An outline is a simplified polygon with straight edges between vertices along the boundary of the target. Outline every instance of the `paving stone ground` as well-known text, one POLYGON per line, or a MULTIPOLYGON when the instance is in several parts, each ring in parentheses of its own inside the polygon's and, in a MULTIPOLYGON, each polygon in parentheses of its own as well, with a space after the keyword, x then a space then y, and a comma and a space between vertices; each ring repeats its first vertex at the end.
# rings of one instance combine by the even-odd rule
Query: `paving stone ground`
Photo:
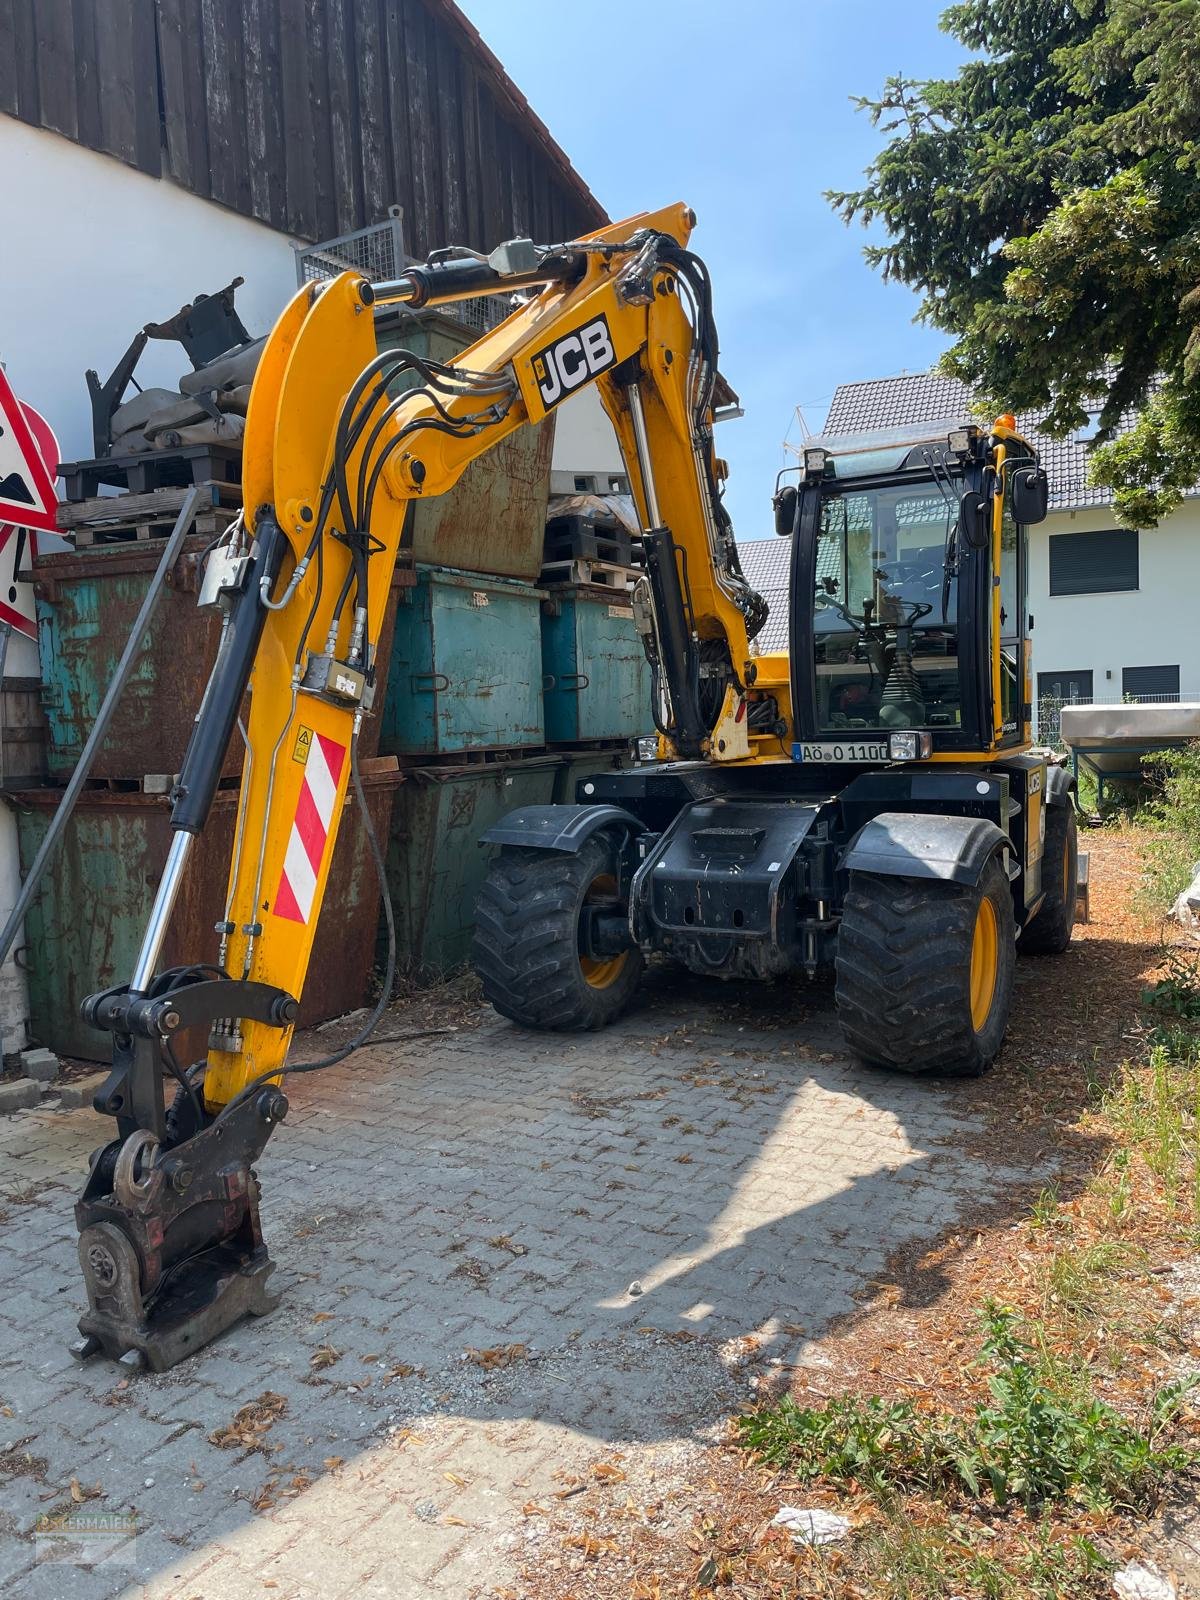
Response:
POLYGON ((885 1274, 891 1252, 1005 1196, 1022 1174, 989 1157, 968 1085, 911 1081, 866 1070, 842 1054, 828 995, 801 987, 754 990, 747 999, 663 970, 652 975, 637 1008, 616 1030, 571 1038, 525 1034, 491 1015, 454 1034, 366 1049, 335 1070, 291 1083, 292 1111, 260 1163, 265 1228, 285 1299, 269 1318, 242 1326, 166 1375, 122 1378, 109 1364, 75 1365, 67 1351, 81 1303, 71 1206, 90 1150, 109 1135, 101 1118, 44 1104, 0 1120, 0 1591, 14 1600, 97 1600, 111 1596, 215 1600, 261 1594, 304 1597, 466 1597, 514 1581, 538 1534, 520 1508, 614 1451, 659 1457, 664 1473, 750 1396, 742 1338, 761 1336, 756 1360, 789 1359, 885 1274), (259 1452, 219 1449, 208 1436, 267 1390, 287 1400, 259 1452), (72 1527, 61 1541, 36 1532, 37 1518, 66 1510, 72 1527), (509 1365, 483 1366, 463 1353, 521 1346, 509 1365), (87 1532, 95 1518, 115 1518, 115 1532, 87 1532))

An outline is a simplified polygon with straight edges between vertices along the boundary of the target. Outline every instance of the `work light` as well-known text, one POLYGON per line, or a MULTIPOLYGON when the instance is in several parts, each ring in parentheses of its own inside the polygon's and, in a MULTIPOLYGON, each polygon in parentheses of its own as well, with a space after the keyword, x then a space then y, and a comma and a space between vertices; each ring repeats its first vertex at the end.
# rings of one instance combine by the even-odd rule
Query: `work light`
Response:
POLYGON ((889 758, 894 761, 911 761, 929 758, 932 746, 932 736, 929 732, 901 731, 889 734, 889 758))
POLYGON ((972 438, 975 430, 969 427, 963 427, 950 431, 947 437, 947 445, 950 453, 959 457, 964 457, 970 453, 972 438))

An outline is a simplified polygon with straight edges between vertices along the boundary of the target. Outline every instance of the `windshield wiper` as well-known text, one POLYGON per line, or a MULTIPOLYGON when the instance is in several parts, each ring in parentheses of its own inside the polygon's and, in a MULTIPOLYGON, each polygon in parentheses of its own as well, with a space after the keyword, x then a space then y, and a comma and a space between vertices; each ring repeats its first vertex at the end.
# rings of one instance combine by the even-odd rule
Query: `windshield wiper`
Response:
POLYGON ((962 497, 955 492, 952 480, 944 461, 934 456, 928 449, 923 449, 922 455, 946 504, 948 515, 946 536, 944 544, 943 575, 941 594, 941 620, 944 626, 947 620, 951 584, 957 576, 957 530, 961 511, 962 497))

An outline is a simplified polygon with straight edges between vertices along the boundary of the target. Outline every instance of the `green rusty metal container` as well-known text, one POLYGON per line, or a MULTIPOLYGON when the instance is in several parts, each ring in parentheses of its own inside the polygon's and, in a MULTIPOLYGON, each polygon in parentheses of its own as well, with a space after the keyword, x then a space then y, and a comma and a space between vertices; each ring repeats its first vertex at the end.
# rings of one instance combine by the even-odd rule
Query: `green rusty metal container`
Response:
POLYGON ((389 889, 396 922, 400 963, 406 970, 427 975, 451 971, 467 963, 474 926, 475 903, 494 850, 478 843, 483 832, 503 815, 521 806, 552 802, 560 760, 553 756, 542 756, 505 762, 409 769, 395 806, 387 861, 389 889))
MULTIPOLYGON (((554 433, 554 415, 537 425, 525 424, 470 465, 454 487, 443 495, 414 503, 405 539, 406 548, 417 562, 528 580, 536 579, 541 569, 554 433)), ((376 332, 379 350, 404 348, 421 357, 447 363, 462 353, 478 335, 457 322, 437 314, 418 316, 400 309, 386 309, 377 315, 376 332)), ((416 386, 421 381, 416 373, 407 373, 390 387, 393 394, 416 386)))
POLYGON ((614 601, 613 591, 577 588, 550 592, 542 606, 541 631, 546 740, 550 744, 634 738, 652 729, 650 673, 640 640, 634 628, 631 605, 614 601))
MULTIPOLYGON (((47 765, 51 780, 67 781, 76 764, 163 552, 158 541, 124 544, 48 556, 33 563, 33 572, 42 677, 42 701, 48 728, 47 765)), ((98 752, 91 773, 96 778, 124 779, 178 772, 220 637, 220 615, 196 608, 199 560, 207 539, 189 539, 170 573, 108 734, 98 752)), ((240 742, 232 741, 225 762, 225 775, 237 775, 241 766, 240 742)))
MULTIPOLYGON (((51 779, 65 782, 74 769, 161 558, 161 542, 151 541, 101 547, 43 557, 33 567, 42 677, 42 702, 47 724, 47 769, 51 779)), ((168 576, 131 675, 92 768, 92 777, 125 780, 178 772, 219 643, 220 617, 214 610, 197 608, 201 556, 209 540, 189 539, 168 576)), ((378 654, 381 676, 386 670, 398 596, 415 578, 408 564, 395 568, 378 654)), ((372 757, 377 751, 379 717, 366 718, 360 741, 360 760, 372 757)), ((226 754, 223 774, 234 778, 242 772, 243 746, 235 733, 226 754)))
MULTIPOLYGON (((59 1054, 93 1060, 109 1060, 105 1035, 84 1025, 78 1010, 86 995, 130 978, 171 838, 168 798, 138 792, 85 789, 26 919, 25 968, 28 976, 32 1033, 59 1054)), ((355 1009, 369 998, 380 912, 378 883, 363 826, 351 799, 340 828, 301 1008, 301 1024, 307 1026, 355 1009)), ((222 914, 233 841, 238 789, 219 790, 208 825, 194 846, 163 952, 162 967, 217 957, 214 924, 222 914)), ((12 792, 4 797, 17 816, 21 869, 27 872, 62 795, 59 789, 12 792)), ((365 762, 364 786, 380 845, 389 837, 393 804, 402 776, 389 761, 365 762)), ((202 1038, 187 1041, 196 1060, 205 1048, 202 1038)))
POLYGON ((397 610, 389 674, 382 712, 379 748, 385 753, 416 757, 496 750, 541 748, 545 743, 538 611, 544 592, 524 582, 432 567, 418 567, 416 586, 405 593, 397 610))

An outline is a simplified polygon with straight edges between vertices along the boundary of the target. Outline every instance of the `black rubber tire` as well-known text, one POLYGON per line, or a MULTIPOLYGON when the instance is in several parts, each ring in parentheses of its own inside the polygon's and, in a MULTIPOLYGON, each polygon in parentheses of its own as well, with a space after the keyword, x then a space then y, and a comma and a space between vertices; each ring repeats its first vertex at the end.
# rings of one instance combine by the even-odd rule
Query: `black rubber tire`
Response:
POLYGON ((1073 805, 1047 807, 1042 864, 1042 882, 1048 892, 1032 921, 1023 929, 1018 945, 1019 953, 1034 955, 1064 953, 1072 941, 1078 883, 1078 843, 1076 818, 1073 805))
POLYGON ((999 858, 987 864, 978 887, 852 872, 838 935, 836 962, 836 1004, 843 1035, 850 1049, 868 1063, 908 1073, 934 1072, 971 1078, 985 1072, 998 1054, 1006 1032, 1014 978, 1015 926, 1010 884, 999 858), (997 921, 996 983, 986 1020, 978 1031, 972 1022, 970 993, 972 944, 981 898, 991 898, 997 921))
POLYGON ((522 1025, 540 1030, 569 1031, 599 1029, 611 1023, 627 1008, 639 984, 644 965, 641 951, 631 946, 617 975, 605 988, 589 983, 580 962, 578 936, 581 908, 594 879, 617 872, 611 840, 596 834, 576 854, 519 847, 502 847, 490 870, 477 900, 472 962, 486 997, 499 1013, 522 1025))

